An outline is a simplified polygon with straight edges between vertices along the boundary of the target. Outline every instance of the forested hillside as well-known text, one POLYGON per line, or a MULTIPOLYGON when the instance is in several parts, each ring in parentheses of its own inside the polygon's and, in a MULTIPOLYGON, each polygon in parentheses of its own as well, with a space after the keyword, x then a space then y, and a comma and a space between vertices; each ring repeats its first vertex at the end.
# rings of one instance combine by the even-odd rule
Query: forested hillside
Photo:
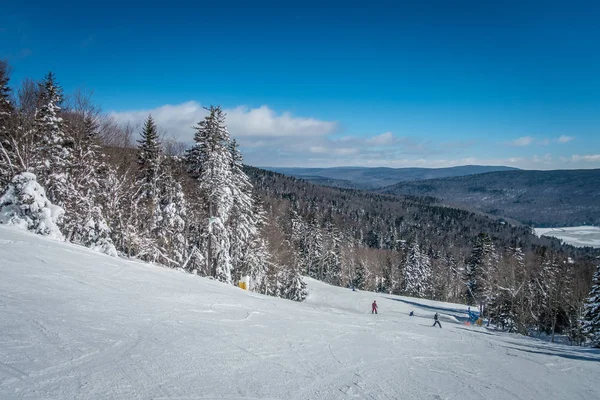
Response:
POLYGON ((124 257, 133 257, 212 278, 231 285, 248 276, 251 290, 299 301, 306 297, 303 274, 340 286, 449 301, 470 303, 500 326, 527 334, 532 331, 568 332, 574 340, 582 341, 580 319, 598 254, 592 250, 561 246, 557 240, 535 237, 527 226, 515 225, 472 212, 437 204, 434 198, 402 197, 323 187, 264 170, 243 166, 242 154, 227 129, 227 117, 220 107, 209 107, 207 116, 193 127, 194 143, 190 148, 159 138, 160 129, 149 115, 143 127, 121 126, 98 110, 89 97, 79 92, 65 98, 54 74, 49 73, 39 85, 27 80, 15 93, 10 88, 6 65, 0 63, 0 222, 124 257))
POLYGON ((523 223, 544 227, 591 225, 600 225, 600 204, 597 200, 600 196, 600 169, 587 170, 527 171, 523 170, 495 172, 466 176, 414 182, 403 182, 380 190, 380 193, 423 196, 433 196, 448 204, 458 205, 498 216, 513 218, 523 223))
POLYGON ((452 301, 467 301, 487 310, 487 314, 507 329, 525 333, 532 327, 550 332, 554 329, 572 332, 573 338, 580 337, 579 324, 581 305, 587 294, 598 252, 592 249, 580 249, 560 245, 557 240, 535 237, 527 226, 516 226, 478 214, 437 204, 430 198, 386 196, 367 192, 323 187, 276 173, 246 166, 246 171, 266 206, 285 229, 286 236, 298 251, 308 275, 336 284, 351 285, 365 289, 452 301))
POLYGON ((303 179, 312 183, 335 187, 359 189, 376 189, 402 182, 469 175, 497 171, 515 170, 516 168, 501 166, 488 166, 467 165, 458 167, 436 168, 422 168, 352 167, 310 168, 276 167, 269 167, 264 169, 303 179))

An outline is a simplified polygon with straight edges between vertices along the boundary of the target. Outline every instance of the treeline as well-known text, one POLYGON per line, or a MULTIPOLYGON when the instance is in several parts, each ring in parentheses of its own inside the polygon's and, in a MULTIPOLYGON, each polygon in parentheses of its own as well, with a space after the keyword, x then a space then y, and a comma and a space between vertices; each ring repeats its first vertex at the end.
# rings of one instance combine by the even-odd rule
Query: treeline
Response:
POLYGON ((172 144, 161 142, 156 124, 149 115, 134 148, 131 142, 133 128, 120 126, 100 113, 87 96, 78 93, 65 100, 53 73, 49 73, 40 84, 27 80, 14 95, 10 87, 6 62, 0 65, 0 221, 82 245, 113 255, 120 254, 214 278, 233 285, 249 276, 251 289, 266 294, 301 301, 306 297, 306 288, 297 262, 284 251, 285 244, 268 238, 281 236, 270 231, 277 229, 254 196, 252 186, 242 168, 242 156, 235 141, 229 137, 223 111, 218 106, 208 109, 208 116, 195 127, 194 145, 179 155, 172 144))

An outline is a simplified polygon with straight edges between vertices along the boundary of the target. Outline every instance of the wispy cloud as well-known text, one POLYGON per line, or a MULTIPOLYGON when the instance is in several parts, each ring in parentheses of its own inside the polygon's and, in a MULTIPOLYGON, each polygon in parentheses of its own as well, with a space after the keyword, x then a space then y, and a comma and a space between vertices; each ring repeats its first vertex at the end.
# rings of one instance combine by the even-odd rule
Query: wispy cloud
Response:
POLYGON ((523 147, 528 146, 534 142, 534 138, 530 136, 525 136, 514 140, 508 143, 509 145, 519 147, 523 147))
POLYGON ((573 155, 570 159, 575 162, 581 161, 590 162, 600 162, 600 154, 595 154, 593 155, 573 155))
POLYGON ((557 139, 558 143, 567 143, 575 139, 575 137, 571 136, 562 135, 557 139))
POLYGON ((524 147, 532 145, 548 146, 552 143, 558 143, 562 144, 567 143, 575 139, 576 138, 572 136, 562 135, 560 137, 553 139, 548 138, 538 139, 532 136, 524 136, 514 140, 506 143, 507 145, 517 147, 524 147))
POLYGON ((394 137, 392 133, 393 132, 386 132, 379 135, 370 138, 366 140, 367 143, 373 145, 385 145, 390 144, 394 141, 394 137))

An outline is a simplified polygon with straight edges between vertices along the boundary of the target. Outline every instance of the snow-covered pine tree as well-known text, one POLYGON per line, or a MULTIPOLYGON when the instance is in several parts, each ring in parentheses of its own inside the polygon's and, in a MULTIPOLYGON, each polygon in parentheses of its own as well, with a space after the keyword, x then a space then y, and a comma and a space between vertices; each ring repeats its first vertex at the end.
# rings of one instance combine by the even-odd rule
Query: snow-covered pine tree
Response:
POLYGON ((285 276, 284 292, 282 297, 295 301, 301 301, 305 300, 308 294, 307 290, 306 285, 298 268, 293 268, 290 270, 288 270, 285 276))
POLYGON ((538 290, 538 329, 547 333, 550 333, 552 329, 552 317, 554 313, 555 299, 557 291, 557 285, 559 277, 558 263, 553 254, 546 254, 543 260, 541 268, 541 272, 537 278, 538 290))
POLYGON ((69 168, 72 161, 72 155, 73 139, 64 131, 63 120, 60 115, 62 98, 62 89, 56 82, 54 74, 51 72, 46 75, 40 91, 39 106, 36 111, 35 126, 36 147, 33 161, 35 173, 41 185, 45 188, 47 197, 53 204, 63 207, 72 194, 70 185, 69 168))
POLYGON ((317 219, 315 215, 313 215, 308 224, 303 224, 299 225, 300 228, 304 228, 300 233, 301 234, 300 251, 300 257, 302 264, 306 266, 306 274, 311 277, 317 279, 322 279, 321 275, 324 250, 322 233, 317 219))
POLYGON ((110 236, 111 234, 111 230, 108 225, 102 214, 102 209, 98 206, 93 206, 86 214, 86 220, 84 220, 83 225, 81 243, 86 246, 94 250, 116 257, 117 255, 117 251, 110 236))
POLYGON ((586 335, 593 347, 600 348, 600 265, 598 265, 592 281, 592 287, 590 291, 589 296, 586 302, 584 315, 582 321, 584 334, 586 335))
POLYGON ((392 293, 394 289, 394 284, 392 276, 393 275, 392 271, 393 267, 391 264, 389 259, 386 259, 382 266, 381 271, 381 276, 377 280, 376 291, 382 293, 392 293))
POLYGON ((253 197, 252 201, 253 203, 252 217, 256 225, 253 233, 252 231, 241 253, 242 257, 238 269, 238 277, 250 276, 250 289, 254 291, 264 292, 269 266, 273 262, 270 252, 266 236, 264 231, 268 223, 267 216, 259 199, 253 197))
POLYGON ((327 223, 325 228, 326 234, 326 247, 324 251, 323 259, 321 265, 321 279, 330 284, 335 285, 340 285, 342 272, 341 261, 340 234, 339 232, 332 223, 327 223))
POLYGON ((159 218, 157 219, 155 233, 157 244, 161 254, 161 262, 172 267, 178 267, 183 264, 187 253, 187 242, 185 237, 187 208, 185 197, 181 184, 173 176, 172 169, 166 159, 162 168, 164 170, 163 179, 159 179, 159 191, 158 195, 159 203, 159 218))
MULTIPOLYGON (((159 141, 158 130, 151 115, 149 115, 144 124, 138 144, 137 160, 138 164, 138 179, 136 183, 138 190, 138 199, 140 210, 142 213, 140 220, 142 231, 146 233, 149 237, 156 227, 157 221, 160 218, 159 213, 159 181, 161 178, 160 168, 162 160, 162 156, 161 145, 159 141)), ((156 257, 151 257, 154 261, 156 261, 156 257)))
POLYGON ((195 145, 186 153, 186 159, 190 173, 197 180, 199 193, 206 207, 206 212, 208 219, 206 227, 207 237, 206 256, 207 266, 212 276, 224 282, 231 283, 232 279, 232 266, 230 256, 230 242, 229 233, 225 224, 229 218, 233 202, 233 195, 230 185, 233 178, 231 168, 232 161, 229 146, 229 135, 225 122, 225 115, 220 107, 211 106, 208 110, 209 114, 197 125, 194 139, 195 145))
POLYGON ((95 118, 89 113, 80 113, 79 118, 81 123, 78 132, 74 132, 73 136, 74 140, 73 157, 69 170, 70 182, 69 180, 70 194, 66 207, 69 223, 65 222, 64 228, 72 227, 66 231, 69 239, 76 242, 109 255, 116 256, 117 252, 111 238, 111 230, 104 214, 103 202, 106 195, 104 191, 107 183, 109 168, 103 160, 104 156, 98 142, 98 124, 95 118))
POLYGON ((108 164, 98 171, 100 174, 98 194, 96 198, 96 203, 101 207, 108 226, 111 231, 111 239, 118 251, 121 251, 129 256, 133 253, 130 248, 129 235, 127 223, 128 218, 131 214, 132 198, 132 188, 127 174, 121 174, 108 164))
POLYGON ((242 274, 246 274, 241 270, 249 268, 244 268, 244 264, 249 256, 248 251, 259 249, 249 244, 258 237, 257 224, 258 214, 263 214, 259 208, 255 207, 254 200, 252 196, 252 186, 247 175, 243 172, 243 157, 240 151, 236 140, 234 138, 228 145, 231 156, 231 174, 232 178, 230 185, 233 201, 229 217, 227 221, 227 226, 230 236, 230 256, 232 265, 232 269, 236 278, 240 278, 242 274))
POLYGON ((463 286, 457 263, 454 257, 451 253, 444 253, 437 264, 438 266, 437 272, 433 274, 434 280, 434 286, 439 300, 450 302, 456 302, 460 300, 460 295, 462 294, 463 286))
POLYGON ((424 297, 431 293, 431 265, 429 257, 421 251, 420 247, 417 240, 415 240, 410 245, 408 254, 405 261, 403 271, 403 291, 406 295, 414 297, 424 297))
POLYGON ((490 312, 489 315, 503 330, 507 329, 512 332, 514 329, 524 332, 525 328, 520 315, 519 299, 523 296, 525 283, 525 271, 524 254, 521 247, 515 245, 509 248, 507 257, 497 279, 493 299, 490 303, 488 308, 490 312))
POLYGON ((494 247, 491 239, 487 233, 480 233, 475 240, 472 252, 466 263, 464 273, 464 277, 467 288, 466 296, 468 305, 479 305, 481 312, 484 302, 483 296, 486 289, 486 281, 493 257, 494 247))
POLYGON ((0 59, 0 195, 4 192, 11 179, 17 172, 14 161, 14 150, 10 138, 14 133, 15 127, 13 123, 15 118, 15 110, 11 101, 10 96, 11 90, 9 86, 9 77, 8 64, 0 59))
POLYGON ((183 269, 192 273, 203 276, 212 276, 206 259, 207 235, 208 237, 207 226, 208 212, 201 198, 201 194, 196 184, 192 189, 187 203, 186 218, 185 241, 187 245, 185 261, 182 266, 183 269))
MULTIPOLYGON (((84 237, 89 238, 88 234, 84 232, 88 223, 92 218, 92 210, 95 206, 95 199, 99 190, 97 175, 99 159, 99 147, 95 142, 97 125, 92 116, 81 113, 75 113, 66 128, 73 139, 72 157, 68 166, 68 172, 69 180, 66 185, 67 191, 63 203, 66 213, 62 229, 68 241, 83 243, 84 237)), ((94 218, 98 218, 97 210, 93 210, 94 218)))
POLYGON ((44 188, 38 183, 34 174, 28 172, 24 172, 15 176, 9 184, 6 193, 0 199, 0 223, 14 225, 34 232, 43 235, 49 236, 59 240, 64 240, 63 236, 58 226, 64 214, 64 210, 60 207, 52 204, 46 196, 44 188))
POLYGON ((357 263, 352 282, 352 286, 357 289, 361 290, 365 288, 366 282, 366 271, 365 262, 361 259, 359 259, 357 263))

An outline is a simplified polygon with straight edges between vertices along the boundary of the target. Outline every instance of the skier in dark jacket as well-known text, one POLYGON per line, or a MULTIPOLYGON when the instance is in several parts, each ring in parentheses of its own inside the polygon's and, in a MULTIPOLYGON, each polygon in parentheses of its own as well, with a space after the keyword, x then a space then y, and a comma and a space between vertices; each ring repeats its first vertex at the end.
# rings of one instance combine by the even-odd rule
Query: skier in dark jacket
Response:
POLYGON ((437 325, 441 328, 442 328, 440 323, 439 320, 439 316, 437 312, 436 312, 434 316, 434 321, 435 321, 433 325, 431 326, 435 326, 437 325))
POLYGON ((372 304, 372 314, 377 314, 377 311, 378 307, 376 302, 375 300, 372 304))

